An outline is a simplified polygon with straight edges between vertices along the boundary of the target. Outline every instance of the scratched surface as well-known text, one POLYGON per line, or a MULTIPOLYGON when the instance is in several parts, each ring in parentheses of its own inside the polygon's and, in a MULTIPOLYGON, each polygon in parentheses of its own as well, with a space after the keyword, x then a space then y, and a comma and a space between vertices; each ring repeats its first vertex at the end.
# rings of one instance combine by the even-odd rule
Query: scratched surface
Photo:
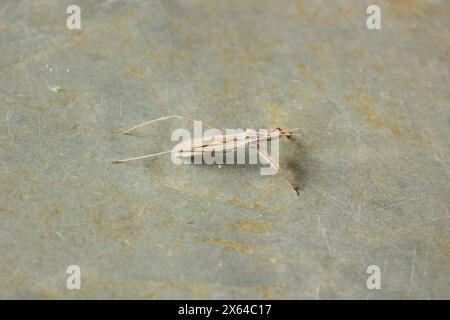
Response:
POLYGON ((266 298, 311 299, 450 298, 449 166, 449 125, 450 5, 448 1, 221 1, 76 1, 81 8, 82 31, 66 30, 66 7, 73 1, 0 1, 0 298, 158 298, 266 298), (302 133, 296 141, 282 140, 280 165, 301 185, 301 197, 297 197, 280 176, 260 176, 256 166, 176 166, 166 157, 113 166, 109 160, 171 149, 170 133, 174 128, 191 126, 176 120, 144 129, 134 136, 121 136, 117 133, 142 121, 170 114, 182 114, 221 128, 300 127, 302 133), (370 31, 366 28, 366 7, 377 2, 382 10, 382 30, 370 31), (66 267, 75 264, 81 267, 82 289, 66 290, 66 267), (367 266, 380 266, 382 290, 367 290, 367 266))

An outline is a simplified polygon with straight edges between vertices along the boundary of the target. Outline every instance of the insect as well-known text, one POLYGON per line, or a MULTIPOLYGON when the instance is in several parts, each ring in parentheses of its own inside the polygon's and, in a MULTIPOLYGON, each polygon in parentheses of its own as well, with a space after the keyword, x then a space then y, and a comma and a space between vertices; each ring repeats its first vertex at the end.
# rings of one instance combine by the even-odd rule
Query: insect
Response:
MULTIPOLYGON (((300 129, 294 129, 284 130, 278 127, 267 130, 264 134, 248 129, 239 133, 228 134, 224 135, 220 134, 216 135, 195 138, 179 142, 172 150, 130 158, 112 161, 113 164, 122 163, 172 153, 178 158, 191 158, 197 155, 201 155, 207 153, 222 153, 233 152, 238 149, 247 147, 255 149, 260 157, 272 167, 276 169, 280 174, 290 185, 298 196, 300 187, 288 177, 278 165, 260 146, 260 142, 265 141, 271 141, 277 139, 282 136, 292 139, 292 136, 299 134, 292 132, 300 129)), ((122 132, 121 134, 129 134, 139 128, 159 121, 171 119, 181 119, 196 123, 195 120, 185 117, 177 115, 171 115, 144 122, 122 132)), ((209 125, 207 127, 212 129, 209 125)))

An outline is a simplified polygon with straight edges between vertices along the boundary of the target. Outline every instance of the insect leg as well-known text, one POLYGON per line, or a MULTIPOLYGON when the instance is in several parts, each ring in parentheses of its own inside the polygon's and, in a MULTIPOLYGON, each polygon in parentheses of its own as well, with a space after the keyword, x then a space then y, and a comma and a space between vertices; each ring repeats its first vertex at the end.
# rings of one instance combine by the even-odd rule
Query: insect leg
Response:
POLYGON ((297 195, 301 195, 299 193, 299 186, 288 177, 283 171, 270 157, 270 156, 265 153, 265 152, 258 148, 257 151, 260 156, 269 162, 271 166, 275 167, 283 178, 285 178, 297 194, 297 195))

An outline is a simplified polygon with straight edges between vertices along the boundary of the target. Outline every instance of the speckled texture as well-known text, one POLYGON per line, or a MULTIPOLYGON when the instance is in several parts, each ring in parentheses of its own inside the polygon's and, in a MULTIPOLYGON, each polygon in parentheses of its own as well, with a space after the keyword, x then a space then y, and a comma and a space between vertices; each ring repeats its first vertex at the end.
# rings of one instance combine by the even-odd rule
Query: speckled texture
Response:
POLYGON ((0 1, 0 298, 234 298, 364 298, 450 298, 449 165, 449 126, 450 4, 447 0, 401 1, 120 1, 76 1, 82 11, 82 32, 66 30, 66 7, 73 1, 0 1), (183 114, 221 128, 300 127, 302 135, 295 141, 282 140, 281 165, 302 187, 301 197, 297 197, 280 176, 261 177, 256 166, 173 166, 169 156, 121 165, 112 165, 109 160, 171 149, 170 133, 174 128, 191 126, 176 120, 146 128, 133 136, 119 136, 120 129, 167 114, 183 114), (382 30, 370 31, 366 28, 366 7, 377 2, 382 8, 382 30), (366 288, 366 267, 379 264, 382 272, 382 290, 371 291, 366 288), (66 267, 72 264, 81 266, 82 290, 66 290, 66 267))

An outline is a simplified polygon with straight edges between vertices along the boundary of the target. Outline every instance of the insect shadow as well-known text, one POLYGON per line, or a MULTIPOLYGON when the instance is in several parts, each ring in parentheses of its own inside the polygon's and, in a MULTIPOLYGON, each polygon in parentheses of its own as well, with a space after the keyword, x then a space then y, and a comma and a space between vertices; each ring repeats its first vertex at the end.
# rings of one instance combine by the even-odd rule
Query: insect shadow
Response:
POLYGON ((308 163, 309 165, 307 149, 303 141, 297 136, 289 141, 296 146, 289 147, 294 152, 289 152, 286 158, 285 163, 285 167, 288 172, 292 173, 293 178, 300 186, 302 191, 307 187, 309 175, 308 174, 308 163))

